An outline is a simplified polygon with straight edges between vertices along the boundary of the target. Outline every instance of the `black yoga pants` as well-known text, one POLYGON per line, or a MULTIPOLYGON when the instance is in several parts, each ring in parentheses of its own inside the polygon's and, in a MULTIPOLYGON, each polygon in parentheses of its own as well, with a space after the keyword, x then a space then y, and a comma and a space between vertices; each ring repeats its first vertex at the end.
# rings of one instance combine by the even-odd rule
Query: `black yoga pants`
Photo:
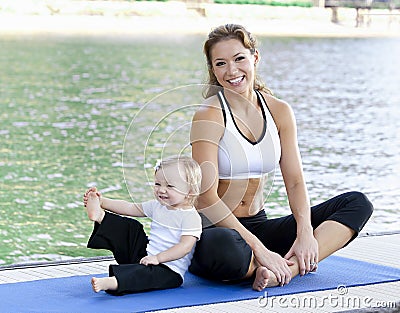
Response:
MULTIPOLYGON (((189 271, 197 275, 211 279, 222 280, 235 280, 242 279, 247 274, 252 256, 252 251, 250 247, 235 230, 221 227, 211 227, 203 230, 200 241, 197 243, 194 255, 189 271)), ((325 221, 330 220, 338 222, 354 230, 355 234, 346 245, 355 238, 367 222, 373 211, 373 206, 364 194, 359 192, 348 192, 335 197, 311 208, 311 222, 314 229, 325 221)), ((296 237, 296 222, 293 215, 272 219, 268 219, 263 209, 253 217, 239 218, 240 222, 251 232, 259 238, 266 248, 279 254, 283 257, 290 249, 296 237)))
POLYGON ((93 231, 87 245, 88 248, 97 249, 106 249, 112 252, 118 265, 110 265, 109 270, 109 276, 115 276, 118 282, 118 289, 115 291, 106 291, 111 294, 118 295, 150 290, 174 288, 179 287, 183 282, 182 277, 163 264, 146 266, 139 263, 140 259, 147 255, 146 248, 148 239, 143 229, 143 225, 135 219, 129 218, 106 212, 105 216, 101 224, 95 222, 93 231))

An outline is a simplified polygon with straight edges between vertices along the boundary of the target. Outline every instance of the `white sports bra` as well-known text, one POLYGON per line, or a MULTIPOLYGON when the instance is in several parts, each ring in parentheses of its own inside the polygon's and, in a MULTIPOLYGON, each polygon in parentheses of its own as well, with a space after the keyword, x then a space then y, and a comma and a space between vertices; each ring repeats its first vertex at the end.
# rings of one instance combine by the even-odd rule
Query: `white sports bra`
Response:
POLYGON ((264 98, 260 92, 256 91, 257 96, 259 101, 264 121, 264 125, 262 133, 259 139, 254 142, 245 137, 237 126, 231 109, 224 95, 223 91, 219 91, 218 95, 224 118, 225 124, 225 131, 219 143, 218 156, 218 170, 220 179, 240 179, 259 178, 268 173, 274 170, 279 163, 281 155, 281 150, 280 141, 277 128, 264 98))

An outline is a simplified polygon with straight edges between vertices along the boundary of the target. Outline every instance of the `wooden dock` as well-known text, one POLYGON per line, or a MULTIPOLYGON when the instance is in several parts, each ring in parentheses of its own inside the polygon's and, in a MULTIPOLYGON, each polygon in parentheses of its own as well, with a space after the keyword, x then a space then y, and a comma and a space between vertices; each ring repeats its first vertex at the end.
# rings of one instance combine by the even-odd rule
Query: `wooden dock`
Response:
MULTIPOLYGON (((348 301, 326 301, 334 294, 338 295, 338 290, 331 290, 275 297, 270 297, 267 304, 261 299, 241 301, 158 311, 165 313, 218 313, 295 312, 400 312, 400 281, 348 288, 342 286, 343 297, 339 299, 348 301), (362 299, 368 299, 368 301, 358 301, 362 299)), ((115 262, 111 257, 78 259, 62 263, 57 262, 16 265, 5 267, 0 267, 0 284, 14 283, 52 278, 66 277, 78 275, 96 275, 108 272, 108 265, 115 262)), ((348 246, 335 254, 335 255, 392 267, 400 268, 400 232, 383 234, 365 234, 356 239, 348 246)))

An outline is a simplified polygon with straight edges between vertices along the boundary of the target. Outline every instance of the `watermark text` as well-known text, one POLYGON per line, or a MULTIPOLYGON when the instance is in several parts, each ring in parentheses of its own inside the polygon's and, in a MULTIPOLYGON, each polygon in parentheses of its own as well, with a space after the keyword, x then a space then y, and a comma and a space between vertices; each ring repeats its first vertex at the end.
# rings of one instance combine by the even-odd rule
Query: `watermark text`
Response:
POLYGON ((274 297, 268 296, 268 291, 265 291, 263 296, 258 297, 258 306, 266 308, 310 308, 314 309, 319 308, 328 308, 326 307, 348 309, 371 308, 396 308, 397 304, 396 301, 380 301, 368 296, 353 296, 349 295, 348 288, 344 285, 339 285, 335 291, 321 297, 318 297, 314 295, 293 295, 274 297))

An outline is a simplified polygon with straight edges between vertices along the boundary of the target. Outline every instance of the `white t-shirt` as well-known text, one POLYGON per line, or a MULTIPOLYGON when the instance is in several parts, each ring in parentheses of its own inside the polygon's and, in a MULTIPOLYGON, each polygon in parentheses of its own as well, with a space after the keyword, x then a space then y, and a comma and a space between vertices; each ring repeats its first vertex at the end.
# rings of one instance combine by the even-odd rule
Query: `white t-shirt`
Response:
MULTIPOLYGON (((184 235, 190 235, 196 237, 199 241, 202 230, 201 219, 195 208, 187 209, 180 209, 172 210, 161 204, 156 200, 151 200, 146 202, 142 203, 144 214, 152 219, 149 237, 149 242, 147 246, 147 253, 150 255, 155 255, 170 248, 180 242, 181 236, 184 235)), ((167 266, 172 270, 178 273, 183 277, 189 266, 193 256, 194 246, 192 251, 182 258, 164 263, 167 266)))

